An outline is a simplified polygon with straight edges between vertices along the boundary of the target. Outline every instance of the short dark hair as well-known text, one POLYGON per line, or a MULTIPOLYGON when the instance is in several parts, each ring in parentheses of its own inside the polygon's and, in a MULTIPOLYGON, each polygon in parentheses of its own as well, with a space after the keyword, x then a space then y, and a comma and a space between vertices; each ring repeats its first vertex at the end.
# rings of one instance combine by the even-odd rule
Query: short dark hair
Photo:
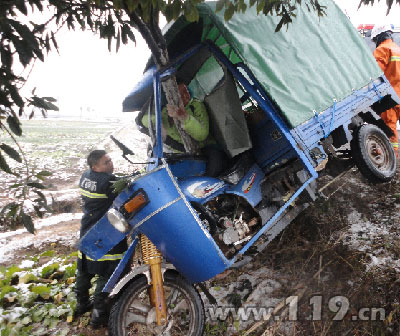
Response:
POLYGON ((92 150, 94 151, 90 152, 87 158, 87 163, 89 166, 91 168, 98 163, 98 162, 103 156, 107 154, 105 150, 92 150))

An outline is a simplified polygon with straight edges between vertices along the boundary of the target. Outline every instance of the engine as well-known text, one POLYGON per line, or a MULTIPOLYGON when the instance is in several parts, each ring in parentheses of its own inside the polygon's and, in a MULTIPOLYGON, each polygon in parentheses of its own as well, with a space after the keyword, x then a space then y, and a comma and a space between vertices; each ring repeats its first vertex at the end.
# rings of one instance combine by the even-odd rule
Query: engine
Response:
POLYGON ((260 227, 261 219, 253 208, 244 198, 231 194, 223 194, 210 201, 203 205, 192 205, 198 212, 201 219, 227 258, 230 258, 247 242, 260 227))

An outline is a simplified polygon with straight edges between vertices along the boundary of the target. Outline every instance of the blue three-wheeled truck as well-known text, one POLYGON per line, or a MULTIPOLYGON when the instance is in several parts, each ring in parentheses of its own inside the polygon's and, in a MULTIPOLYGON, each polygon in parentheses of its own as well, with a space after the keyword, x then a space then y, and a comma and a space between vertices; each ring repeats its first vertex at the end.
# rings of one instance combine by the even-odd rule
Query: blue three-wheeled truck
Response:
POLYGON ((199 5, 199 22, 190 23, 182 16, 167 26, 164 32, 172 62, 167 68, 158 71, 150 61, 143 77, 123 103, 124 111, 140 111, 141 118, 148 118, 151 152, 146 173, 132 177, 104 217, 81 239, 79 248, 94 260, 100 258, 125 237, 130 237, 131 244, 105 288, 115 300, 110 315, 109 328, 111 335, 202 335, 204 323, 204 312, 201 299, 193 284, 202 282, 247 259, 246 251, 251 247, 263 248, 322 192, 316 181, 322 175, 336 178, 355 164, 366 178, 375 183, 389 181, 396 172, 396 156, 387 138, 393 134, 378 115, 400 102, 365 43, 345 16, 332 0, 321 0, 328 14, 320 19, 301 5, 290 28, 274 33, 280 17, 257 15, 255 7, 249 7, 246 13, 237 13, 226 23, 222 13, 215 13, 215 1, 199 5), (206 161, 204 157, 180 153, 166 153, 162 135, 162 108, 166 103, 161 83, 173 74, 189 87, 192 95, 204 103, 209 116, 210 132, 229 160, 229 168, 217 176, 206 176, 206 161), (132 267, 132 259, 135 249, 141 257, 132 267))

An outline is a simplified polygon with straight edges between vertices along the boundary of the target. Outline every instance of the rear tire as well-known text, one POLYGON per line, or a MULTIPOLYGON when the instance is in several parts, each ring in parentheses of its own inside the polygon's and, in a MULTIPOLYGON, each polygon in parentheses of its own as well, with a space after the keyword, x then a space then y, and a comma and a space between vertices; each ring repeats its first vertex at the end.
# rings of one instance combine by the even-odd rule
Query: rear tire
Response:
POLYGON ((396 159, 393 147, 386 135, 381 129, 374 125, 368 124, 364 124, 354 132, 351 144, 352 156, 354 161, 362 175, 372 182, 377 183, 388 182, 393 178, 396 172, 396 159))
POLYGON ((158 327, 155 322, 155 312, 150 303, 149 294, 148 296, 150 286, 147 282, 147 277, 141 277, 131 282, 113 306, 111 311, 108 326, 110 336, 131 336, 135 335, 142 336, 163 334, 173 336, 183 335, 188 336, 202 336, 204 327, 204 308, 199 294, 195 288, 179 275, 166 273, 164 279, 164 288, 167 305, 168 323, 166 327, 158 327))

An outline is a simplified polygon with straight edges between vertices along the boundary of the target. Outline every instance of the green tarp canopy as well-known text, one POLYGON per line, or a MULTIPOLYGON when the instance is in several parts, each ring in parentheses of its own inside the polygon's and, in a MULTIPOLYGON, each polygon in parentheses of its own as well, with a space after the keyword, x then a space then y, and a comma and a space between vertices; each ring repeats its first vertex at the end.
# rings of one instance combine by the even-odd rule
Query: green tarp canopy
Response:
POLYGON ((341 101, 355 90, 362 88, 375 78, 383 74, 366 44, 348 19, 332 0, 320 0, 321 5, 326 6, 326 16, 320 18, 314 11, 309 11, 305 5, 298 5, 296 16, 288 28, 284 26, 280 32, 275 33, 275 29, 281 18, 276 16, 257 15, 255 6, 249 7, 245 13, 235 13, 229 22, 224 22, 223 11, 215 13, 216 2, 206 2, 199 5, 200 21, 196 24, 189 24, 183 16, 179 18, 167 27, 164 33, 168 43, 181 47, 188 43, 187 39, 211 40, 220 47, 233 63, 244 62, 253 73, 268 94, 280 109, 291 127, 296 127, 314 116, 314 111, 320 113, 333 105, 334 99, 341 101), (196 27, 192 34, 181 34, 183 30, 196 27))

